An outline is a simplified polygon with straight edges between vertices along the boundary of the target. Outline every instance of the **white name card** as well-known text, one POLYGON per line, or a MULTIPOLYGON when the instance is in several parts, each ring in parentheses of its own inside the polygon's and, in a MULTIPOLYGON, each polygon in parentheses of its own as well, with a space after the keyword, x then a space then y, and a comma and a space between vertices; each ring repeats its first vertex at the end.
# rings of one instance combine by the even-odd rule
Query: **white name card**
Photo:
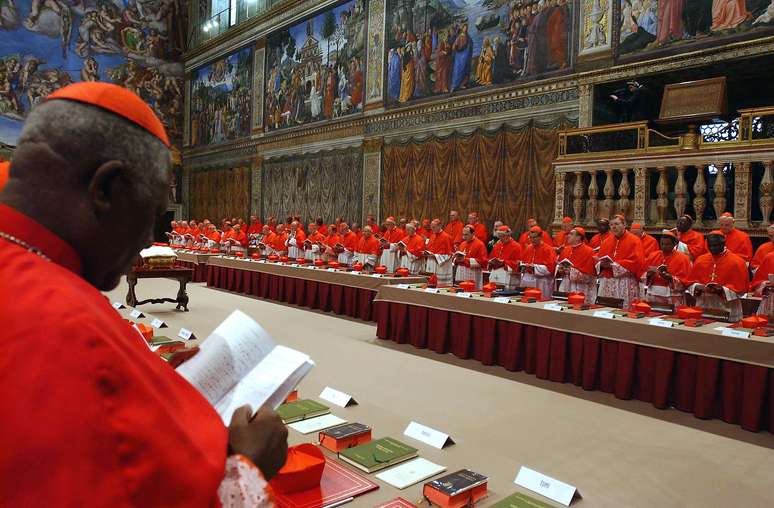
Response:
POLYGON ((655 326, 669 328, 673 327, 674 323, 673 321, 666 320, 658 318, 652 318, 648 320, 648 324, 655 326))
POLYGON ((184 340, 190 340, 195 338, 195 337, 192 331, 184 328, 181 328, 178 334, 178 337, 184 340))
POLYGON ((598 310, 593 312, 593 316, 596 317, 608 319, 613 319, 617 316, 615 314, 609 311, 602 310, 598 310))
POLYGON ((114 302, 112 305, 113 308, 117 310, 124 308, 125 308, 125 306, 119 302, 114 302))
POLYGON ((359 275, 362 273, 360 271, 354 270, 349 273, 359 275))
POLYGON ((130 314, 131 317, 135 319, 139 318, 144 317, 144 315, 140 310, 136 309, 134 309, 130 314))
POLYGON ((343 408, 348 406, 357 404, 356 400, 350 395, 326 386, 319 396, 319 398, 326 401, 343 408))
POLYGON ((439 289, 437 288, 433 288, 427 287, 429 288, 425 288, 424 290, 426 293, 437 294, 439 293, 439 289))
POLYGON ((167 327, 167 326, 163 320, 156 318, 151 322, 151 326, 154 328, 163 328, 167 327))
POLYGON ((380 278, 382 277, 381 274, 372 274, 369 276, 376 278, 380 278))
POLYGON ((473 294, 466 292, 459 292, 454 295, 461 298, 472 298, 473 296, 473 294))
POLYGON ((334 268, 327 268, 327 271, 330 272, 335 272, 338 271, 334 268))
POLYGON ((507 297, 499 296, 501 297, 495 297, 494 300, 495 302, 500 303, 511 303, 511 300, 507 297))
POLYGON ((536 471, 522 465, 513 483, 537 493, 563 505, 569 506, 571 502, 577 493, 577 489, 570 485, 536 471))
POLYGON ((410 284, 400 283, 402 284, 395 284, 394 287, 402 289, 408 289, 410 288, 410 284))
POLYGON ((454 444, 454 442, 449 435, 436 430, 413 421, 412 420, 404 431, 404 435, 417 440, 438 449, 441 449, 448 445, 454 444))
POLYGON ((564 309, 561 305, 553 303, 547 303, 543 305, 543 308, 547 310, 559 311, 563 311, 564 309))
POLYGON ((723 336, 733 337, 738 338, 750 338, 750 333, 746 331, 730 328, 723 328, 722 332, 721 332, 723 336))
POLYGON ((259 262, 257 263, 265 264, 266 262, 266 260, 262 259, 261 259, 257 261, 259 262))

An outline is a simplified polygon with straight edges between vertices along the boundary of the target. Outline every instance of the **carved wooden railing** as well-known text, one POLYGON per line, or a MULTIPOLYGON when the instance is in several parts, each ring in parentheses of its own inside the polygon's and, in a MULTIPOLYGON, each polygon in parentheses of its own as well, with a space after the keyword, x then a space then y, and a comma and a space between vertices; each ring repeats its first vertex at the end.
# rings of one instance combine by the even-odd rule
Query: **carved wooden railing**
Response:
POLYGON ((751 234, 761 235, 770 223, 774 204, 774 107, 741 110, 738 118, 713 130, 694 132, 675 137, 668 136, 648 127, 646 121, 567 130, 560 133, 558 157, 554 164, 556 179, 556 192, 554 224, 559 225, 564 216, 573 217, 577 224, 593 226, 596 219, 620 213, 652 230, 674 224, 676 218, 687 212, 696 218, 696 226, 703 229, 715 227, 718 217, 726 211, 733 213, 738 227, 750 230, 751 234))

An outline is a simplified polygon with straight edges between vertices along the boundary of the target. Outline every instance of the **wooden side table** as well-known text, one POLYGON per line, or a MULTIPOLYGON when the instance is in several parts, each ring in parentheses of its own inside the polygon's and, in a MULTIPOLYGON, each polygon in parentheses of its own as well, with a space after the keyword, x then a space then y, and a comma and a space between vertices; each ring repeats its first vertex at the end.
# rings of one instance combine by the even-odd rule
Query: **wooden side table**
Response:
POLYGON ((189 299, 186 290, 187 283, 191 281, 193 277, 193 269, 185 267, 179 266, 160 268, 152 268, 135 266, 127 276, 127 280, 129 288, 126 298, 127 305, 134 307, 148 303, 152 304, 165 303, 177 303, 176 310, 182 309, 187 312, 189 299), (168 278, 178 280, 180 286, 175 299, 169 298, 152 298, 138 301, 135 290, 138 280, 143 278, 168 278))

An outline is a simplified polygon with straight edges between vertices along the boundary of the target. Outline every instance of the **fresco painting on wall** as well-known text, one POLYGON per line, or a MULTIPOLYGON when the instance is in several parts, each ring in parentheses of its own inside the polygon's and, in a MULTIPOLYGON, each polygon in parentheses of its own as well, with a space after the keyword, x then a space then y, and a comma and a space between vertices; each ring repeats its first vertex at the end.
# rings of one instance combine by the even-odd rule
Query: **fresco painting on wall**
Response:
POLYGON ((572 58, 572 3, 566 0, 389 0, 387 12, 387 102, 393 104, 483 86, 530 80, 559 71, 569 71, 572 58))
POLYGON ((307 20, 271 35, 267 42, 265 121, 268 131, 302 125, 321 120, 330 120, 363 111, 366 29, 365 0, 352 0, 322 12, 307 20))
POLYGON ((0 141, 15 146, 26 113, 50 93, 72 82, 85 81, 105 81, 125 86, 139 95, 152 106, 164 124, 173 143, 179 146, 182 135, 182 86, 183 68, 180 57, 185 47, 186 10, 178 0, 1 0, 0 5, 0 141))
POLYGON ((677 52, 690 45, 715 45, 742 38, 753 38, 774 33, 774 0, 621 0, 620 13, 619 54, 623 55, 641 53, 659 49, 674 48, 677 52))
POLYGON ((249 136, 251 127, 252 73, 253 47, 247 46, 224 57, 218 59, 194 71, 191 78, 190 133, 190 147, 216 144, 249 136))

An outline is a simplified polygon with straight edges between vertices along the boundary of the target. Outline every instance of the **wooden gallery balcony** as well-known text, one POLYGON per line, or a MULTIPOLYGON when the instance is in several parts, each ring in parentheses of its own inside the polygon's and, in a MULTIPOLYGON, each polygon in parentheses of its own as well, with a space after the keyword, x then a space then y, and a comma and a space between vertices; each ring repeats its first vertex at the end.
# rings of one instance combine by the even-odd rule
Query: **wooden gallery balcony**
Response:
POLYGON ((621 213, 631 222, 639 222, 651 231, 674 225, 676 217, 689 212, 696 220, 695 228, 706 230, 714 228, 720 215, 727 211, 733 213, 737 226, 756 236, 764 236, 774 208, 772 166, 774 159, 774 107, 739 110, 739 116, 728 122, 704 125, 678 136, 668 136, 650 128, 646 121, 567 130, 560 133, 559 155, 553 165, 556 179, 554 225, 559 225, 564 216, 573 217, 577 224, 593 227, 595 219, 621 213))

